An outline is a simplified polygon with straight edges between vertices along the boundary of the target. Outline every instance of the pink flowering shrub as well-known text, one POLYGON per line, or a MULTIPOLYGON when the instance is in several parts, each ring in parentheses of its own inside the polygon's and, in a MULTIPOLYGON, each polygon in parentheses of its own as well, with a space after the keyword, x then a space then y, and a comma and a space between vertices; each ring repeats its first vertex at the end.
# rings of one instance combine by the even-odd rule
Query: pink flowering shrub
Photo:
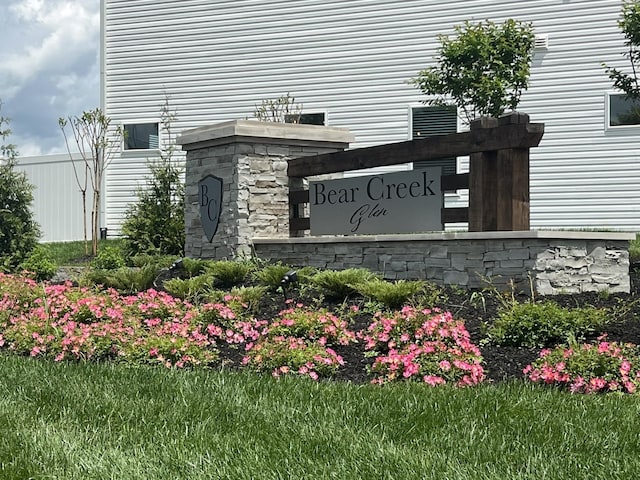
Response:
POLYGON ((6 320, 11 314, 18 313, 29 308, 34 300, 42 295, 42 290, 36 281, 30 279, 2 273, 0 271, 0 321, 6 320))
POLYGON ((309 339, 316 340, 322 345, 329 343, 336 343, 342 345, 347 345, 355 340, 355 334, 348 329, 347 322, 339 318, 325 309, 315 310, 306 310, 302 304, 297 304, 280 312, 278 318, 270 324, 269 331, 272 336, 282 335, 301 336, 309 339))
POLYGON ((542 350, 538 359, 524 369, 524 374, 533 382, 560 386, 567 388, 573 393, 623 392, 634 393, 640 384, 640 349, 637 345, 626 343, 609 342, 602 336, 598 344, 587 344, 556 347, 542 350))
POLYGON ((451 313, 425 309, 419 310, 405 306, 402 310, 389 315, 377 314, 367 330, 359 335, 365 342, 366 355, 376 357, 370 370, 375 376, 373 384, 405 379, 418 379, 432 386, 449 383, 461 386, 476 385, 484 380, 484 370, 481 364, 482 359, 478 347, 473 344, 463 322, 454 320, 451 313))
POLYGON ((355 341, 355 334, 348 329, 347 323, 325 310, 311 310, 298 303, 280 312, 278 318, 269 324, 259 323, 250 331, 259 334, 246 344, 246 355, 243 360, 243 364, 257 371, 269 371, 276 377, 285 374, 295 374, 308 376, 314 379, 335 374, 344 361, 330 346, 335 345, 345 345, 355 341))
POLYGON ((246 305, 242 304, 239 298, 231 295, 226 295, 223 302, 211 303, 204 304, 199 308, 196 320, 199 324, 206 326, 211 324, 227 328, 233 328, 235 324, 241 316, 244 309, 246 309, 246 305))
POLYGON ((336 373, 339 367, 344 364, 342 358, 333 350, 320 344, 316 341, 308 340, 300 337, 288 336, 267 336, 252 345, 242 363, 258 371, 270 371, 275 378, 285 374, 294 374, 305 375, 315 380, 321 377, 328 377, 336 373))
POLYGON ((151 290, 130 296, 121 296, 114 289, 103 292, 74 288, 70 284, 60 285, 37 285, 26 279, 14 277, 2 284, 2 299, 0 321, 0 346, 21 354, 54 359, 55 361, 70 360, 116 360, 140 363, 159 363, 169 367, 209 364, 217 359, 218 353, 215 344, 201 325, 194 321, 196 314, 193 306, 163 293, 151 290), (29 289, 37 295, 24 295, 24 288, 29 289))

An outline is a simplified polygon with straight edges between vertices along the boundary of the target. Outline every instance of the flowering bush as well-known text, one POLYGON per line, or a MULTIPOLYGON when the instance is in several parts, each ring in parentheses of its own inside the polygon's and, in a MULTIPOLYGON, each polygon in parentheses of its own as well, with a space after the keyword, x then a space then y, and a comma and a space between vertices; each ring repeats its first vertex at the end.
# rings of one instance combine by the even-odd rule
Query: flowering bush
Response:
POLYGON ((292 336, 267 336, 251 346, 242 363, 258 371, 271 371, 273 376, 277 377, 283 374, 294 374, 307 375, 315 380, 321 377, 327 377, 333 375, 344 362, 340 356, 333 350, 314 341, 292 336))
POLYGON ((347 323, 325 309, 315 310, 311 310, 305 309, 303 304, 296 304, 296 307, 291 307, 280 312, 278 318, 270 325, 269 330, 270 334, 274 336, 280 335, 301 336, 318 341, 322 345, 329 343, 337 343, 341 345, 346 345, 355 340, 355 334, 348 329, 347 323))
POLYGON ((437 310, 418 310, 405 306, 402 310, 388 316, 377 314, 367 331, 360 335, 365 342, 365 348, 375 359, 370 369, 375 376, 373 383, 384 383, 389 381, 405 379, 419 379, 432 386, 448 383, 454 383, 459 386, 475 385, 484 379, 484 371, 481 363, 482 359, 479 349, 471 341, 463 322, 454 320, 450 312, 441 312, 437 310))
POLYGON ((277 377, 283 374, 295 374, 306 375, 314 379, 333 375, 345 361, 329 346, 337 344, 344 345, 355 341, 355 334, 348 329, 347 323, 325 310, 309 310, 299 303, 280 312, 278 318, 270 324, 258 323, 249 331, 254 332, 254 341, 246 344, 247 355, 243 358, 243 364, 258 371, 270 371, 277 377), (259 335, 255 335, 261 329, 259 335))
POLYGON ((73 288, 70 284, 58 285, 38 285, 29 280, 10 276, 2 281, 0 307, 0 346, 21 354, 49 358, 59 361, 67 359, 80 360, 121 360, 139 363, 160 363, 166 366, 182 367, 189 365, 210 364, 218 358, 215 343, 207 334, 206 328, 193 320, 198 316, 192 306, 163 293, 151 290, 130 296, 121 296, 114 290, 100 292, 82 288, 73 288), (31 294, 27 295, 25 290, 30 290, 31 294))
POLYGON ((637 345, 626 343, 608 342, 605 337, 600 337, 598 345, 590 344, 563 346, 542 350, 538 359, 524 369, 524 373, 532 382, 556 385, 566 387, 573 393, 590 393, 620 391, 630 393, 634 393, 640 384, 640 349, 637 345))

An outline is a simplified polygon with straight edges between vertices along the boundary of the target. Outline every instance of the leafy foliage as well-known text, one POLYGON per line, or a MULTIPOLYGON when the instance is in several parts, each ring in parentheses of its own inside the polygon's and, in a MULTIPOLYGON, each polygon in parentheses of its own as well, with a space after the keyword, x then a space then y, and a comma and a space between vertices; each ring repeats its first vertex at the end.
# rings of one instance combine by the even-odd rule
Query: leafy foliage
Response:
POLYGON ((41 245, 37 245, 30 254, 20 265, 20 269, 24 270, 33 274, 35 280, 38 281, 49 280, 54 276, 57 270, 57 265, 54 261, 49 249, 41 245))
POLYGON ((255 272, 255 276, 260 283, 272 290, 276 290, 281 286, 281 282, 283 278, 288 272, 292 270, 290 266, 277 263, 278 264, 266 265, 255 272))
POLYGON ((398 308, 408 303, 422 291, 426 288, 426 281, 418 281, 399 280, 395 282, 390 282, 379 279, 374 279, 357 285, 356 286, 357 291, 365 297, 369 297, 381 303, 390 308, 398 308))
POLYGON ((572 308, 564 308, 551 301, 546 301, 539 303, 514 303, 508 308, 503 308, 494 322, 488 328, 487 337, 491 342, 500 345, 526 346, 531 348, 548 346, 558 342, 567 342, 573 339, 578 340, 584 340, 587 335, 596 333, 600 327, 604 325, 607 320, 607 315, 605 310, 592 307, 572 308))
POLYGON ((159 273, 159 268, 151 263, 139 268, 135 267, 124 267, 113 270, 93 269, 85 273, 83 277, 83 283, 101 285, 107 288, 114 288, 120 292, 132 294, 152 288, 159 273))
POLYGON ((216 284, 223 287, 230 287, 238 285, 243 282, 251 271, 252 267, 248 262, 236 261, 221 260, 207 263, 204 270, 215 278, 216 284))
POLYGON ((334 298, 343 299, 357 293, 357 286, 372 280, 377 276, 368 270, 359 268, 351 268, 339 271, 327 270, 316 273, 311 278, 311 283, 325 291, 327 295, 334 298))
POLYGON ((452 102, 461 109, 467 122, 481 115, 498 117, 508 109, 515 110, 520 100, 522 92, 527 89, 535 37, 532 25, 508 19, 501 26, 489 21, 473 24, 467 21, 461 26, 454 27, 457 37, 452 39, 445 35, 438 36, 441 43, 437 58, 438 64, 419 72, 418 76, 409 81, 424 93, 435 98, 425 101, 431 105, 446 105, 452 102))
POLYGON ((125 266, 125 260, 122 252, 120 248, 112 246, 106 246, 100 249, 96 257, 91 261, 91 267, 97 269, 110 270, 114 270, 125 266))
POLYGON ((16 160, 17 152, 14 145, 5 143, 11 134, 8 118, 0 116, 0 135, 1 139, 0 152, 0 270, 9 271, 15 270, 31 253, 35 247, 40 234, 39 226, 35 221, 30 208, 33 202, 33 186, 29 183, 25 173, 16 170, 16 160))
POLYGON ((193 302, 198 302, 202 295, 212 289, 214 281, 212 275, 204 274, 184 279, 178 278, 173 278, 166 281, 163 284, 164 289, 174 297, 193 302))

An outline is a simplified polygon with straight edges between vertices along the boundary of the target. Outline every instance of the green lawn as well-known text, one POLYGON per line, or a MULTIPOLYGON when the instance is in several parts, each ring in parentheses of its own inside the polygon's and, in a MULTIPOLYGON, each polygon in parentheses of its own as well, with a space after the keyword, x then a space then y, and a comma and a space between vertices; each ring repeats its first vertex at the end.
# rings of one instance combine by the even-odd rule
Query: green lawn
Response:
POLYGON ((634 479, 640 470, 640 403, 636 396, 598 395, 573 395, 522 383, 461 389, 428 387, 420 383, 378 386, 315 382, 299 378, 275 379, 248 373, 171 370, 88 364, 58 364, 3 354, 0 358, 0 479, 363 479, 634 479))
MULTIPOLYGON (((44 243, 56 264, 64 266, 71 265, 80 265, 88 263, 91 259, 84 253, 87 251, 91 254, 91 240, 89 239, 86 246, 87 250, 85 250, 85 241, 57 242, 44 243)), ((122 245, 122 239, 110 239, 108 240, 100 240, 98 249, 105 245, 118 246, 122 245)))

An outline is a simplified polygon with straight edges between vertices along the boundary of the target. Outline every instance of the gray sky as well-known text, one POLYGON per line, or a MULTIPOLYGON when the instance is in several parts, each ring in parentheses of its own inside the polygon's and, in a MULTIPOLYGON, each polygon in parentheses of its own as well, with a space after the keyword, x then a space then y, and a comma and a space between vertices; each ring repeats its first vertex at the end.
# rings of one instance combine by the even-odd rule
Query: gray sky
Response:
POLYGON ((11 119, 12 136, 9 141, 17 145, 20 156, 26 156, 67 152, 57 121, 60 116, 79 115, 84 111, 98 107, 100 100, 99 54, 100 34, 100 0, 0 0, 0 99, 2 103, 2 115, 11 119))

